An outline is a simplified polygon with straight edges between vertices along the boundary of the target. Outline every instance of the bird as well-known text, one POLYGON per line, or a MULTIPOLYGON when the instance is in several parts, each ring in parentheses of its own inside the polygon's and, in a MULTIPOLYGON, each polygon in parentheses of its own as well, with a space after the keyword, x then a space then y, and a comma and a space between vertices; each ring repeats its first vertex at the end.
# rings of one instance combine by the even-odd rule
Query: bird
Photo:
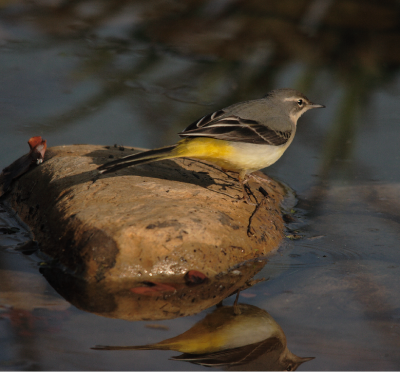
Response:
POLYGON ((283 330, 267 311, 252 305, 241 303, 237 305, 241 311, 235 311, 234 306, 220 306, 206 316, 187 331, 175 337, 153 344, 133 346, 114 346, 98 345, 91 348, 95 350, 175 350, 185 354, 172 357, 172 360, 185 361, 209 367, 232 367, 235 371, 243 366, 245 370, 296 370, 300 364, 314 359, 314 357, 299 357, 290 352, 287 346, 287 341, 283 330))
POLYGON ((270 91, 262 98, 237 103, 204 116, 191 124, 184 130, 177 134, 184 139, 173 145, 150 150, 126 156, 104 164, 98 167, 100 174, 111 173, 126 167, 168 159, 183 157, 194 158, 207 161, 217 165, 224 171, 238 172, 238 179, 241 186, 245 202, 251 204, 250 199, 246 192, 245 185, 251 177, 257 179, 252 173, 273 164, 278 160, 293 141, 296 131, 298 120, 307 110, 326 107, 324 105, 312 103, 305 95, 294 89, 283 88, 270 91))

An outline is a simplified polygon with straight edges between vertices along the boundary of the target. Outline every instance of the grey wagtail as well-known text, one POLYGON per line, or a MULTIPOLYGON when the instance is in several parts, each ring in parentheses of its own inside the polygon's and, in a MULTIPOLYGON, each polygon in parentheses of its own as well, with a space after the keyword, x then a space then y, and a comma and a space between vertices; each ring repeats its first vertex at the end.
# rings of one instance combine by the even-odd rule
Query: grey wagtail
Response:
POLYGON ((279 159, 294 139, 298 118, 309 109, 322 108, 326 106, 313 103, 301 93, 293 89, 278 89, 270 92, 263 98, 238 103, 205 116, 191 124, 178 135, 184 138, 174 145, 146 151, 128 156, 106 163, 98 168, 102 174, 116 171, 125 167, 167 159, 182 157, 195 158, 211 162, 219 166, 225 171, 239 172, 239 181, 242 187, 244 199, 249 202, 244 186, 252 172, 262 169, 271 165, 279 159))
POLYGON ((236 367, 242 364, 247 364, 245 370, 269 370, 273 371, 284 370, 295 370, 301 363, 315 359, 311 357, 303 358, 295 355, 288 350, 286 337, 282 329, 269 313, 264 310, 254 306, 245 304, 238 304, 241 313, 237 316, 232 306, 223 306, 216 309, 185 332, 175 337, 154 344, 134 346, 110 346, 98 345, 92 348, 96 350, 173 350, 186 353, 172 359, 190 362, 209 367, 234 366, 234 370, 243 369, 236 367))

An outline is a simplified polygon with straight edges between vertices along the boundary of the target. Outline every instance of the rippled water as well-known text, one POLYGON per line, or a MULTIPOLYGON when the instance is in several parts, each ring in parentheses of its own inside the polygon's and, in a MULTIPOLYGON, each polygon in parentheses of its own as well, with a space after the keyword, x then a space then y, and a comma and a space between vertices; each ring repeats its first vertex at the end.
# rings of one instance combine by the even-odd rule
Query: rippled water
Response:
MULTIPOLYGON (((269 279, 241 292, 240 302, 267 311, 282 329, 287 339, 287 348, 297 356, 316 358, 299 366, 302 370, 398 370, 400 366, 399 234, 400 160, 399 54, 396 46, 400 31, 398 22, 399 6, 394 2, 332 1, 209 2, 139 1, 114 2, 100 1, 63 2, 57 1, 27 2, 7 1, 0 4, 0 129, 0 169, 28 151, 27 140, 39 134, 52 146, 71 143, 118 144, 149 148, 174 143, 178 138, 176 133, 201 116, 238 101, 257 98, 274 88, 292 87, 304 92, 311 100, 326 105, 326 109, 308 113, 300 120, 295 140, 283 157, 264 172, 288 184, 297 194, 298 204, 291 213, 295 220, 287 225, 287 238, 256 277, 269 279)), ((154 343, 182 334, 215 309, 189 317, 160 321, 134 322, 97 315, 65 300, 44 278, 45 264, 35 245, 24 245, 30 234, 0 209, 0 369, 107 370, 201 370, 207 368, 184 361, 168 360, 180 352, 153 350, 106 351, 91 350, 96 345, 137 345, 154 343)), ((213 368, 232 369, 278 368, 270 361, 278 355, 267 353, 260 362, 213 368)), ((223 304, 233 304, 233 296, 223 304)))

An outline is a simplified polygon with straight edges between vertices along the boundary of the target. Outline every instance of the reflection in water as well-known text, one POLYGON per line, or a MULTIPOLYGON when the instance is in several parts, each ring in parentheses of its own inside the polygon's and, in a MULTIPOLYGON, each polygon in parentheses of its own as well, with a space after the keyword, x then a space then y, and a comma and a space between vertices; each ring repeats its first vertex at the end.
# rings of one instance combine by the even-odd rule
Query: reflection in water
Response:
POLYGON ((202 105, 211 103, 218 107, 262 95, 279 85, 279 74, 293 64, 299 64, 299 75, 290 85, 304 92, 316 87, 322 89, 321 74, 328 71, 343 84, 343 89, 351 99, 341 101, 337 111, 346 115, 350 109, 349 121, 377 85, 391 80, 400 60, 397 48, 392 48, 398 37, 397 24, 399 8, 389 2, 373 2, 352 1, 350 6, 344 1, 323 0, 298 2, 294 1, 228 1, 208 2, 188 1, 181 3, 137 0, 116 2, 100 1, 65 2, 61 1, 9 2, 4 4, 2 13, 6 27, 0 41, 8 45, 19 38, 11 24, 29 26, 29 30, 42 35, 43 50, 50 50, 64 42, 60 60, 64 62, 76 53, 83 56, 65 78, 63 93, 81 89, 86 93, 70 107, 56 103, 45 110, 46 114, 38 120, 29 116, 23 121, 30 122, 29 126, 21 126, 20 130, 46 128, 46 132, 76 124, 78 120, 90 118, 117 100, 128 101, 134 111, 138 110, 140 119, 153 129, 160 129, 154 123, 163 124, 160 110, 175 126, 170 133, 180 131, 190 118, 204 115, 206 111, 202 105), (66 49, 65 42, 70 37, 79 39, 75 50, 66 49), (85 84, 99 84, 96 90, 88 89, 85 84), (159 105, 157 110, 148 102, 149 98, 159 105), (177 102, 195 103, 182 105, 177 102))
POLYGON ((41 370, 40 351, 35 339, 41 328, 46 333, 54 331, 55 323, 55 319, 58 321, 65 317, 66 311, 71 305, 65 300, 46 294, 46 283, 42 276, 35 274, 20 271, 6 270, 0 268, 0 321, 5 320, 8 326, 2 326, 0 345, 0 362, 5 356, 9 358, 7 367, 0 363, 0 369, 1 371, 5 366, 7 370, 41 370), (47 315, 51 313, 45 321, 38 314, 39 309, 48 311, 47 315), (10 347, 9 343, 4 341, 8 339, 13 339, 17 346, 10 347))
POLYGON ((314 359, 313 357, 303 358, 296 356, 288 350, 286 338, 282 329, 266 311, 254 306, 245 304, 238 304, 241 313, 235 316, 234 306, 220 306, 187 331, 175 337, 154 344, 135 346, 95 346, 94 350, 173 350, 185 353, 172 359, 186 361, 205 366, 223 366, 228 369, 265 370, 296 370, 301 363, 314 359))
MULTIPOLYGON (((174 350, 185 353, 172 359, 207 366, 221 366, 228 369, 265 370, 296 370, 300 364, 315 358, 301 358, 288 351, 286 338, 282 329, 266 311, 254 306, 235 302, 234 306, 217 305, 216 309, 187 331, 178 336, 154 344, 137 346, 96 346, 95 350, 174 350)), ((215 278, 194 286, 179 282, 152 286, 160 290, 147 295, 145 291, 137 291, 136 288, 143 288, 144 283, 132 282, 118 282, 115 286, 89 283, 85 282, 52 267, 42 267, 41 271, 52 286, 69 301, 79 308, 103 316, 131 320, 146 320, 165 319, 197 313, 224 299, 235 291, 251 286, 260 280, 250 280, 265 265, 266 261, 256 260, 244 264, 227 273, 220 274, 215 278), (168 287, 175 290, 169 292, 168 287)))
POLYGON ((31 312, 35 309, 39 309, 43 308, 55 311, 62 311, 66 309, 70 306, 65 300, 57 298, 45 294, 46 281, 38 274, 36 275, 18 271, 0 269, 0 281, 1 285, 0 290, 0 307, 4 306, 4 307, 31 312))
POLYGON ((217 304, 237 291, 250 287, 263 279, 251 280, 265 265, 267 260, 256 259, 246 262, 231 269, 226 272, 222 272, 197 285, 188 283, 182 275, 166 279, 164 283, 148 282, 141 282, 137 280, 121 280, 105 283, 89 283, 54 267, 48 267, 42 266, 40 270, 51 285, 58 293, 75 306, 82 310, 106 317, 133 321, 144 320, 158 320, 169 319, 196 314, 217 304))

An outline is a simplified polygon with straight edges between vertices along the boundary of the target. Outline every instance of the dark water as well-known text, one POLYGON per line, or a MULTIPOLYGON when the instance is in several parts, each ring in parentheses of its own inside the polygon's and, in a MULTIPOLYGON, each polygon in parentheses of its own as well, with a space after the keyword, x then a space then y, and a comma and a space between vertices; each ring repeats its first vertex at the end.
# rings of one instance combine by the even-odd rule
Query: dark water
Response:
MULTIPOLYGON (((175 143, 177 133, 200 116, 238 101, 261 97, 272 88, 293 87, 303 92, 312 100, 326 105, 327 109, 308 112, 300 121, 294 142, 279 162, 267 169, 266 173, 283 181, 295 191, 299 200, 288 235, 301 235, 299 240, 286 239, 258 276, 270 279, 243 292, 239 301, 267 311, 283 329, 289 350, 300 357, 316 357, 298 367, 305 370, 400 370, 400 252, 399 248, 400 222, 400 73, 400 5, 394 1, 207 1, 94 1, 64 2, 57 0, 32 2, 6 1, 0 3, 0 169, 28 151, 27 139, 40 134, 50 146, 79 143, 128 145, 148 148, 175 143)), ((158 322, 131 322, 103 317, 78 309, 60 297, 39 272, 43 260, 33 247, 21 246, 30 236, 18 225, 12 225, 5 211, 0 212, 0 369, 109 370, 201 370, 206 368, 188 362, 169 360, 177 351, 97 351, 89 349, 96 345, 136 345, 153 343, 181 334, 214 310, 188 317, 158 322)), ((270 368, 268 360, 256 365, 241 365, 241 369, 270 368)), ((234 299, 230 298, 223 303, 232 304, 234 299)))

